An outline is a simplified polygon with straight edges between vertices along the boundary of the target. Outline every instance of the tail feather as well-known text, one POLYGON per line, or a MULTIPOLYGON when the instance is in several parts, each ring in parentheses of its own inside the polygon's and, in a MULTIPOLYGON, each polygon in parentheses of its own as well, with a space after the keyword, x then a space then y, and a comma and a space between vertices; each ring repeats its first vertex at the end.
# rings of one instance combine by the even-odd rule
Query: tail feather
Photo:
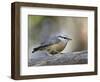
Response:
POLYGON ((43 50, 44 48, 48 46, 49 45, 43 45, 45 46, 40 46, 33 49, 32 53, 33 53, 39 50, 43 50))
POLYGON ((34 48, 32 52, 33 53, 41 49, 41 45, 40 47, 34 48))
POLYGON ((34 48, 32 52, 33 53, 39 50, 39 48, 34 48))

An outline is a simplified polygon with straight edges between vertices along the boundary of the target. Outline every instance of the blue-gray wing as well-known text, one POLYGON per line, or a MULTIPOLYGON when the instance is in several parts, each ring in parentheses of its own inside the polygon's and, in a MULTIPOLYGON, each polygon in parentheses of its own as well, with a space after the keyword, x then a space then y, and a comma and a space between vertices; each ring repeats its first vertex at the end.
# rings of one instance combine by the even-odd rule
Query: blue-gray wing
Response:
POLYGON ((52 38, 50 39, 49 39, 45 41, 42 43, 41 42, 41 46, 46 46, 54 44, 59 43, 61 40, 57 38, 52 38))
POLYGON ((43 42, 42 42, 40 46, 33 49, 32 53, 34 53, 35 51, 39 51, 38 50, 48 46, 51 45, 55 44, 60 42, 61 40, 57 38, 52 38, 47 40, 43 42))

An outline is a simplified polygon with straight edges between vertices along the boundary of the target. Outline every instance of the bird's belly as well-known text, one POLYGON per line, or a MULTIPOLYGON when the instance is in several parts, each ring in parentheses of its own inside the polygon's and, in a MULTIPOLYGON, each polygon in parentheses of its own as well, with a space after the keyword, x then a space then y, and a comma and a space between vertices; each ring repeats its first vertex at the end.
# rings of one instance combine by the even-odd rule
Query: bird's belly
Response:
POLYGON ((48 47, 47 50, 50 51, 48 52, 52 54, 53 52, 55 54, 61 52, 63 49, 64 51, 64 49, 66 45, 63 43, 61 42, 57 44, 54 44, 48 47))

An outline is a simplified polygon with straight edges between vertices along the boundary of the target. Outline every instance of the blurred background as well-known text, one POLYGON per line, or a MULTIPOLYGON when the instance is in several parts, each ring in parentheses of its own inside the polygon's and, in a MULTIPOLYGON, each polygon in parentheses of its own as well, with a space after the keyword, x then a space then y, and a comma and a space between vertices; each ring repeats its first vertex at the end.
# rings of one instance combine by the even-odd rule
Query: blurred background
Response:
POLYGON ((88 40, 87 34, 88 30, 87 26, 88 28, 87 22, 88 24, 88 18, 86 17, 71 17, 67 16, 69 17, 65 16, 41 16, 29 15, 28 18, 28 50, 29 58, 31 57, 33 48, 37 47, 39 46, 41 42, 45 41, 47 39, 52 36, 62 35, 66 35, 70 38, 72 39, 68 44, 66 48, 65 48, 63 52, 71 52, 78 51, 87 50, 87 38, 88 40))

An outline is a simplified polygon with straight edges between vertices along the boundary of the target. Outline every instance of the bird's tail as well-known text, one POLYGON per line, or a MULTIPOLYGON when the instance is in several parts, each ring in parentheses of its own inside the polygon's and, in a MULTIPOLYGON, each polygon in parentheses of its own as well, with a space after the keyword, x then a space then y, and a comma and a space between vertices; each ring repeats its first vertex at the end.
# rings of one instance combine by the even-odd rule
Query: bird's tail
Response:
POLYGON ((32 53, 34 53, 36 51, 33 49, 32 53))
POLYGON ((40 50, 41 47, 36 47, 38 48, 34 48, 32 52, 33 53, 39 50, 40 50))
POLYGON ((40 46, 33 49, 32 53, 33 53, 39 50, 42 50, 46 47, 48 46, 46 45, 42 46, 40 46))

